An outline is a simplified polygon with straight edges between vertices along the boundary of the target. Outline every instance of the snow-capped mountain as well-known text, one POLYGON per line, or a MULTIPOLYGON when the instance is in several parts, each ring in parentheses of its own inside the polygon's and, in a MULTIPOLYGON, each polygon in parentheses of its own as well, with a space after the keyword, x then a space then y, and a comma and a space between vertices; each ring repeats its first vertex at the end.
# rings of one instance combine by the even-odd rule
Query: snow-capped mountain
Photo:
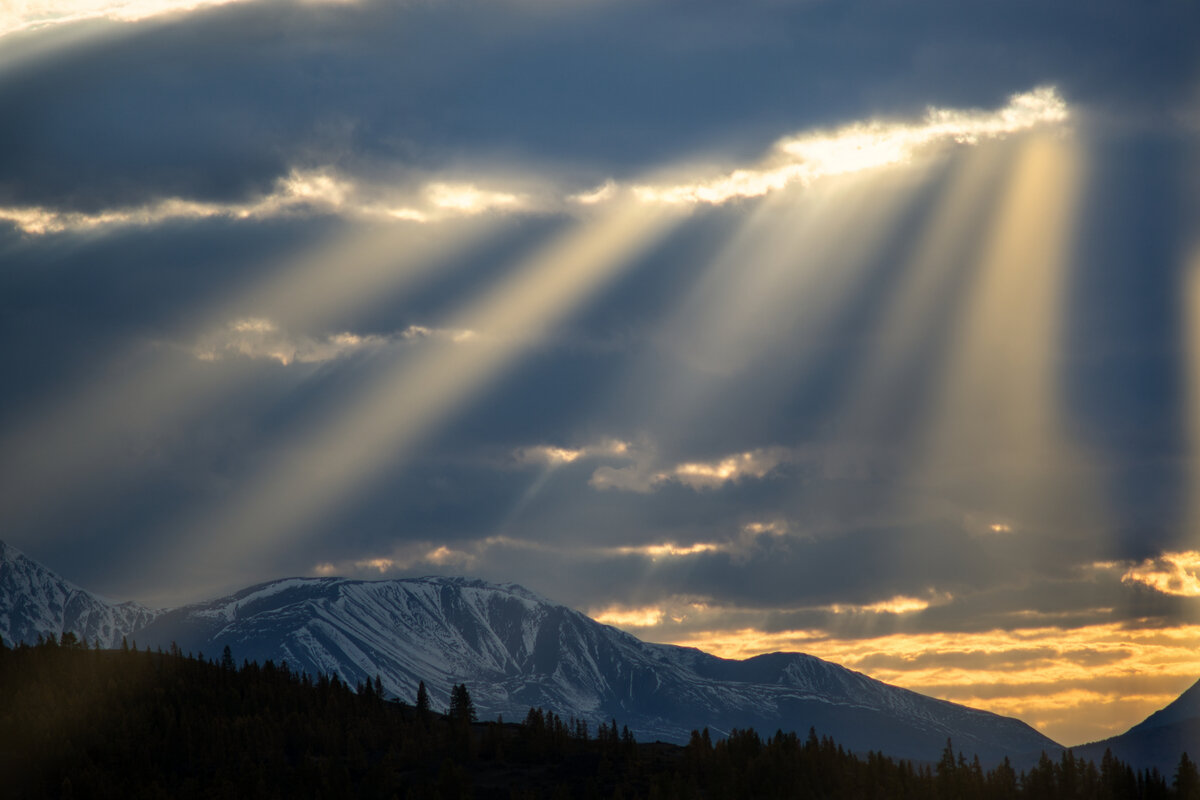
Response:
POLYGON ((430 690, 435 706, 445 706, 451 685, 465 681, 482 716, 521 720, 532 705, 597 723, 615 718, 641 738, 685 742, 691 730, 709 726, 717 735, 734 727, 753 727, 767 734, 781 728, 805 735, 810 727, 857 751, 877 750, 901 757, 931 760, 938 758, 949 736, 957 749, 993 762, 1005 754, 1058 747, 1023 722, 916 694, 807 655, 778 653, 739 661, 721 659, 690 648, 646 643, 512 584, 498 585, 460 578, 372 581, 326 578, 295 578, 253 586, 227 597, 166 612, 138 634, 139 643, 178 643, 182 649, 218 655, 227 644, 237 659, 287 661, 292 669, 335 674, 352 685, 381 676, 385 691, 411 702, 422 679, 430 690))
POLYGON ((63 632, 72 632, 90 644, 98 641, 103 648, 119 647, 122 638, 147 625, 159 612, 133 602, 116 603, 102 598, 72 584, 0 540, 0 636, 7 643, 36 641, 39 635, 60 637, 63 632))
POLYGON ((991 762, 1007 754, 1057 750, 1059 746, 1022 722, 917 694, 804 654, 776 653, 740 661, 721 659, 694 649, 644 642, 513 584, 498 585, 462 578, 368 581, 333 578, 295 578, 261 584, 219 599, 164 612, 104 600, 68 582, 11 547, 0 543, 0 636, 9 644, 68 631, 107 647, 119 647, 122 636, 136 637, 140 646, 177 644, 184 650, 217 657, 228 644, 237 659, 286 661, 292 669, 337 675, 351 685, 380 676, 387 692, 410 702, 423 679, 436 705, 446 706, 451 685, 465 681, 482 716, 521 720, 532 705, 597 724, 614 718, 644 740, 686 741, 691 730, 708 726, 717 736, 734 727, 754 727, 766 735, 783 728, 805 735, 810 727, 856 751, 876 750, 900 757, 935 760, 951 737, 957 749, 991 762))

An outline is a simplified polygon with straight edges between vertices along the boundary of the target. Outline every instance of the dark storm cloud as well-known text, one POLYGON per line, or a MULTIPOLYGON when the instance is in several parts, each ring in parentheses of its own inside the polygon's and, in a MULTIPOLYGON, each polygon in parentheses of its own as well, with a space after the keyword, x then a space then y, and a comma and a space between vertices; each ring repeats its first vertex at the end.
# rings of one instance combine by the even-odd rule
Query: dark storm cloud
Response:
POLYGON ((909 115, 927 105, 995 106, 1013 91, 1056 82, 1068 98, 1116 119, 1160 119, 1187 98, 1195 78, 1194 13, 1174 2, 1131 11, 1125 4, 956 3, 758 3, 753 9, 713 3, 683 13, 673 3, 592 3, 569 9, 522 3, 316 4, 239 3, 134 25, 113 25, 111 34, 46 57, 15 60, 0 71, 0 105, 9 121, 0 137, 0 195, 6 203, 47 204, 89 210, 170 195, 227 201, 264 192, 293 165, 336 163, 352 171, 380 163, 411 169, 481 161, 538 159, 601 177, 708 152, 752 157, 787 131, 889 113, 909 115))

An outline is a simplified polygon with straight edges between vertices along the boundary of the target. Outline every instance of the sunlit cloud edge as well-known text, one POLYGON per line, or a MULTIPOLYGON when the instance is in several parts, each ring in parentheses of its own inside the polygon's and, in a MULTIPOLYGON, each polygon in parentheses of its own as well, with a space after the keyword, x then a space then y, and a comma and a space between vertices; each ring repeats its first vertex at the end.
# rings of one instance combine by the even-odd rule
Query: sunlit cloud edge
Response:
POLYGON ((325 215, 379 222, 432 223, 474 215, 533 213, 577 214, 620 201, 684 208, 721 205, 836 176, 907 164, 918 156, 953 146, 968 146, 1041 128, 1066 126, 1071 120, 1070 108, 1052 85, 1012 95, 1007 105, 997 110, 928 108, 921 121, 858 121, 835 129, 799 132, 779 139, 769 153, 757 163, 732 167, 713 174, 709 168, 675 168, 670 179, 623 185, 610 178, 594 188, 556 190, 553 177, 534 175, 515 176, 510 183, 528 188, 519 190, 460 175, 437 176, 413 186, 365 180, 341 173, 331 166, 293 167, 264 196, 240 202, 216 202, 177 196, 156 199, 144 204, 86 212, 43 205, 12 205, 0 207, 0 219, 29 236, 100 231, 125 227, 148 227, 173 222, 217 219, 254 220, 325 215))

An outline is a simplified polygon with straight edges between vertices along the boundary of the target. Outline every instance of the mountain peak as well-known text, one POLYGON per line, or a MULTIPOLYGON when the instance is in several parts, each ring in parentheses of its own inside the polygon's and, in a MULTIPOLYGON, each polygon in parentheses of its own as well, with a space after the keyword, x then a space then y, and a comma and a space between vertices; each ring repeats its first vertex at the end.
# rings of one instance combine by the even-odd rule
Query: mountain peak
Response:
POLYGON ((1160 728, 1191 720, 1200 719, 1200 679, 1168 705, 1149 716, 1143 721, 1130 729, 1129 734, 1135 734, 1148 731, 1155 728, 1160 728))
POLYGON ((11 545, 0 541, 0 636, 7 642, 32 642, 39 636, 59 636, 68 631, 89 642, 98 642, 104 647, 117 647, 122 639, 147 624, 161 612, 151 610, 133 602, 116 603, 89 592, 64 579, 11 545))

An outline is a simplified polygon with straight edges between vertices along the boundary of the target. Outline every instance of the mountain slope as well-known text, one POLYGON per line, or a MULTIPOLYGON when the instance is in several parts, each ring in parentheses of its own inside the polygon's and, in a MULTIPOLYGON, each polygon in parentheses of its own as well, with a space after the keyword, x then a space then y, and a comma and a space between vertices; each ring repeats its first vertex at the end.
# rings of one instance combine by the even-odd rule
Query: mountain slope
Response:
POLYGON ((754 727, 769 734, 780 728, 806 733, 810 726, 857 751, 880 750, 899 757, 936 760, 950 736, 956 748, 991 762, 1008 753, 1057 748, 1053 742, 1020 721, 925 697, 806 655, 777 653, 741 661, 723 660, 690 648, 646 643, 514 585, 495 585, 469 579, 437 578, 397 581, 360 581, 332 578, 296 578, 257 585, 220 599, 181 608, 162 615, 138 634, 140 642, 170 643, 216 655, 228 644, 237 659, 287 661, 292 668, 336 674, 351 684, 380 675, 386 691, 411 701, 418 681, 425 680, 436 705, 445 705, 451 685, 466 681, 482 715, 520 719, 532 705, 595 722, 615 718, 641 738, 685 741, 692 729, 708 726, 719 734, 733 727, 754 727))
POLYGON ((1195 760, 1200 754, 1200 680, 1171 703, 1121 735, 1072 749, 1074 753, 1099 762, 1106 750, 1111 750, 1113 755, 1138 769, 1156 767, 1165 775, 1173 775, 1179 763, 1181 753, 1186 752, 1195 760))
POLYGON ((122 638, 145 626, 159 613, 133 602, 114 603, 77 587, 0 540, 0 635, 6 643, 26 642, 33 643, 38 637, 59 636, 65 632, 72 632, 90 644, 98 640, 102 647, 110 648, 119 646, 122 638))

